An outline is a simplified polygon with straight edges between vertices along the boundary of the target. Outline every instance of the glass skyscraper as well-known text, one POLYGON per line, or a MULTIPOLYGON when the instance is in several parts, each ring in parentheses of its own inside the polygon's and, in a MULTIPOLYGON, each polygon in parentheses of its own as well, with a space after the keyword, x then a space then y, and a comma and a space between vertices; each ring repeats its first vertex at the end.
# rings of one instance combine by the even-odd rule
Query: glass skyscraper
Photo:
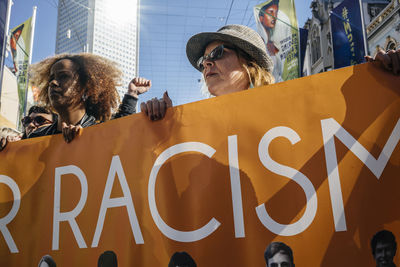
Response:
POLYGON ((103 56, 117 63, 123 74, 123 82, 122 87, 117 89, 121 97, 125 92, 130 80, 137 75, 138 59, 138 50, 139 0, 59 0, 58 9, 57 27, 56 48, 56 54, 63 53, 70 53, 89 52, 103 56))

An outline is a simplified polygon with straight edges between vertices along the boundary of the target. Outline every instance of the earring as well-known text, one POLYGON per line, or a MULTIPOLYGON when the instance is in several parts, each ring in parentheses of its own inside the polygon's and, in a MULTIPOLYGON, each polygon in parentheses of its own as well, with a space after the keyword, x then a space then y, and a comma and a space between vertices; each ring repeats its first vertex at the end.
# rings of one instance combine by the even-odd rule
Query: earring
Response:
POLYGON ((82 96, 82 100, 85 101, 87 100, 87 97, 84 93, 82 96))

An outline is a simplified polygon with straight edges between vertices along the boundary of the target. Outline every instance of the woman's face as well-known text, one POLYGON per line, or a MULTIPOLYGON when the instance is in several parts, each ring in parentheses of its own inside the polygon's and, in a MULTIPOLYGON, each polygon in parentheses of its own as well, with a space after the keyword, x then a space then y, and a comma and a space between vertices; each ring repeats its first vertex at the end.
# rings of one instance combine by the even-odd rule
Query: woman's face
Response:
POLYGON ((275 4, 273 4, 266 9, 265 12, 261 18, 261 23, 265 26, 263 27, 271 28, 271 29, 275 27, 278 10, 278 6, 275 4))
MULTIPOLYGON (((223 53, 222 57, 214 61, 206 59, 203 63, 204 68, 203 73, 204 78, 209 91, 212 95, 217 96, 239 91, 248 89, 250 84, 247 72, 243 66, 245 62, 243 59, 239 59, 236 51, 225 47, 223 53)), ((204 56, 208 55, 213 49, 225 43, 218 41, 216 41, 209 44, 205 49, 204 56)))
POLYGON ((72 61, 68 59, 62 59, 53 64, 50 70, 48 94, 51 105, 56 109, 74 106, 79 100, 81 88, 78 80, 79 76, 77 72, 77 68, 76 64, 72 61))

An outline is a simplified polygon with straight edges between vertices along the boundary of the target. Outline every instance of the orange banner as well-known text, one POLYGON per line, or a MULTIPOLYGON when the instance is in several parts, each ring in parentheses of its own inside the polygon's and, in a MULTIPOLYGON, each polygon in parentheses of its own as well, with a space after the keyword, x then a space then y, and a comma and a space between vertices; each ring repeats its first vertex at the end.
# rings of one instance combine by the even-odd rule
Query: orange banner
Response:
POLYGON ((400 78, 382 71, 371 64, 363 64, 273 85, 175 107, 169 110, 164 120, 152 123, 140 113, 84 129, 83 134, 67 145, 60 135, 29 139, 10 144, 0 154, 0 266, 36 266, 43 255, 50 254, 59 266, 96 266, 99 256, 105 251, 115 251, 119 266, 166 266, 175 252, 186 251, 199 266, 265 266, 264 252, 271 242, 282 242, 292 248, 295 266, 374 266, 375 262, 370 245, 372 236, 384 228, 400 238, 400 215, 396 207, 400 206, 400 148, 399 144, 400 132, 400 78))

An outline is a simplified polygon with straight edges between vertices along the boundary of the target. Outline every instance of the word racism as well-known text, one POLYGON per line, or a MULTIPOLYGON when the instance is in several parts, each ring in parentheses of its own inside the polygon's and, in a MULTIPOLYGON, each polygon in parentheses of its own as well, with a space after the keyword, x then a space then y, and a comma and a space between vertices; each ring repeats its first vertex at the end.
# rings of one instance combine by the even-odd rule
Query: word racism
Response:
POLYGON ((58 264, 69 266, 92 266, 104 251, 113 250, 120 266, 165 266, 176 251, 187 251, 199 266, 265 266, 264 252, 271 242, 283 242, 292 248, 296 266, 368 266, 373 264, 370 246, 371 236, 384 229, 400 237, 400 215, 391 209, 400 205, 399 189, 400 129, 400 97, 398 91, 399 78, 368 63, 210 99, 169 109, 163 121, 151 122, 140 113, 86 128, 80 136, 67 145, 60 134, 9 143, 0 156, 0 266, 29 266, 37 264, 44 255, 50 254, 58 264))
MULTIPOLYGON (((374 158, 367 150, 333 119, 321 120, 328 177, 332 202, 335 231, 346 231, 347 228, 334 141, 334 137, 338 138, 347 147, 368 167, 378 180, 400 138, 400 121, 399 119, 378 159, 374 158)), ((303 189, 307 199, 307 206, 303 217, 295 223, 287 225, 281 224, 270 217, 263 204, 255 208, 259 219, 266 228, 277 235, 290 236, 296 235, 307 229, 312 222, 317 212, 317 195, 314 187, 310 180, 302 173, 288 166, 283 165, 273 160, 268 153, 269 145, 275 138, 282 137, 286 138, 294 145, 302 139, 292 128, 281 126, 272 129, 265 133, 259 144, 258 151, 260 161, 271 172, 287 177, 295 182, 303 189)), ((88 184, 85 174, 77 165, 62 166, 55 169, 54 207, 53 212, 53 231, 52 250, 59 250, 59 224, 64 221, 68 222, 80 248, 87 247, 78 225, 75 219, 85 206, 88 194, 88 184), (73 174, 78 178, 81 186, 81 196, 79 202, 73 210, 68 212, 60 212, 61 177, 66 174, 73 174)), ((216 151, 211 146, 198 142, 187 142, 174 145, 163 151, 156 160, 150 173, 148 185, 148 201, 153 219, 158 228, 166 237, 179 242, 196 242, 212 234, 221 224, 214 218, 201 228, 190 231, 179 231, 166 224, 160 215, 158 211, 155 199, 155 186, 159 170, 166 161, 176 155, 186 152, 196 152, 201 153, 211 158, 216 151)), ((125 206, 127 210, 134 238, 137 244, 143 244, 144 240, 136 214, 128 184, 119 156, 115 155, 112 159, 109 171, 91 247, 97 247, 103 227, 107 209, 125 206), (123 192, 123 197, 117 198, 110 198, 111 193, 115 180, 117 176, 123 192)), ((244 238, 244 220, 241 200, 240 179, 238 169, 237 135, 228 136, 228 146, 231 175, 232 200, 234 212, 235 238, 244 238)), ((17 247, 7 226, 17 214, 20 203, 20 191, 17 184, 12 178, 1 175, 0 182, 10 187, 14 196, 14 203, 10 212, 0 220, 0 229, 12 253, 18 253, 17 247)))

